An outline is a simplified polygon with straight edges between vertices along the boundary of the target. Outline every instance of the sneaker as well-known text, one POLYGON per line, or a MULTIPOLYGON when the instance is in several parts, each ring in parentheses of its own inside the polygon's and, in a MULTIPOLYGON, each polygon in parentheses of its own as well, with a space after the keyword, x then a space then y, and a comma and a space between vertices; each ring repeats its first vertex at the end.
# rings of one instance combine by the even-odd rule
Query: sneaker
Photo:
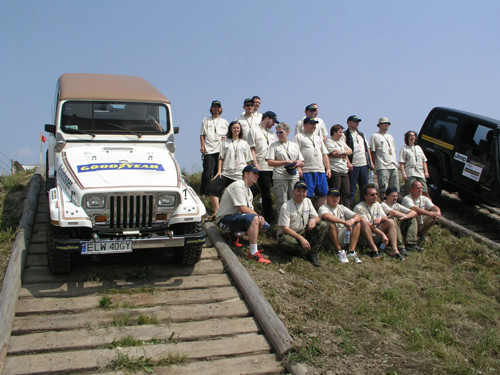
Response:
POLYGON ((253 259, 260 263, 266 264, 270 264, 272 262, 262 256, 260 251, 258 251, 253 255, 252 256, 249 252, 247 255, 247 260, 253 259))
POLYGON ((341 251, 337 251, 337 257, 340 263, 347 263, 349 262, 347 258, 345 250, 339 250, 341 251))
POLYGON ((316 267, 320 267, 320 264, 318 259, 316 253, 310 253, 310 251, 307 255, 307 259, 316 267))
POLYGON ((370 257, 373 259, 378 258, 380 257, 380 253, 377 251, 373 251, 370 253, 370 257))
POLYGON ((406 259, 399 253, 395 255, 395 258, 401 261, 403 261, 406 259))
POLYGON ((357 255, 355 251, 354 251, 347 253, 347 257, 351 259, 351 261, 356 262, 354 263, 358 264, 362 263, 358 256, 357 255))
POLYGON ((423 252, 424 250, 425 249, 417 245, 408 245, 408 250, 412 251, 423 252))
POLYGON ((400 247, 399 252, 402 256, 407 257, 408 255, 408 253, 406 249, 405 248, 401 248, 400 247))

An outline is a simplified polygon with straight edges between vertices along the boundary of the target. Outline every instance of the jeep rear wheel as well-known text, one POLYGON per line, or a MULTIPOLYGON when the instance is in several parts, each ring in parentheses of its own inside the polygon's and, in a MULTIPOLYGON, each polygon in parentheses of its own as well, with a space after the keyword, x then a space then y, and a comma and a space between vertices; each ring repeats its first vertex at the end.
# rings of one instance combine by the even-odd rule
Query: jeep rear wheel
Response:
MULTIPOLYGON (((177 249, 175 254, 177 261, 180 265, 194 265, 200 260, 203 246, 202 244, 196 244, 194 245, 187 245, 182 248, 177 249)), ((184 234, 193 234, 202 232, 202 223, 189 223, 185 225, 184 230, 184 234)))
POLYGON ((430 196, 433 201, 437 201, 441 194, 443 186, 442 176, 440 171, 437 167, 433 165, 429 165, 428 168, 430 179, 429 177, 428 184, 428 191, 430 196))
POLYGON ((65 251, 59 251, 55 249, 55 243, 54 238, 57 232, 58 232, 58 228, 49 223, 47 231, 47 251, 48 267, 51 273, 58 274, 64 274, 69 272, 71 268, 71 258, 69 253, 65 251))

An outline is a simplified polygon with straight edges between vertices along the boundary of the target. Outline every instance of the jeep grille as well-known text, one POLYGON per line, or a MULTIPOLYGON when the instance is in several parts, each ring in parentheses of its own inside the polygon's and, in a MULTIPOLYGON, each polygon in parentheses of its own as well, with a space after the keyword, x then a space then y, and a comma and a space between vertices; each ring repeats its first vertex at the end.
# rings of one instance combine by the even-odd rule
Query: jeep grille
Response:
POLYGON ((109 198, 110 218, 110 229, 117 229, 122 228, 125 229, 130 229, 149 228, 152 226, 153 210, 153 195, 127 195, 125 196, 112 196, 109 198))

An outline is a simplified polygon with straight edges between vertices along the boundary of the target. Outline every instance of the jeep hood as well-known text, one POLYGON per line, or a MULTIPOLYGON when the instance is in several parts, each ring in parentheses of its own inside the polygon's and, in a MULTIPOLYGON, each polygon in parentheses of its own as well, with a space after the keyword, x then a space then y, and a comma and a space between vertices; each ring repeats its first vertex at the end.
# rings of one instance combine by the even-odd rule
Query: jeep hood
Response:
POLYGON ((58 170, 58 179, 65 183, 65 179, 74 179, 81 189, 104 188, 112 188, 123 189, 137 187, 141 187, 141 189, 175 187, 179 187, 179 168, 169 151, 163 148, 149 145, 145 146, 125 146, 79 147, 68 149, 62 153, 63 164, 71 176, 65 175, 64 170, 58 170))

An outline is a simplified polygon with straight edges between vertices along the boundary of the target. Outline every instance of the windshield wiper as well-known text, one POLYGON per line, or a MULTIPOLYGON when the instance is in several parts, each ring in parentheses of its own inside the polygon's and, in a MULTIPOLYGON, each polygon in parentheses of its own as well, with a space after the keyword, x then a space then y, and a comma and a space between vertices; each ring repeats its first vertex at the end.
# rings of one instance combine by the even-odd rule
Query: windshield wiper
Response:
POLYGON ((78 129, 73 128, 69 128, 65 126, 64 126, 63 130, 66 132, 73 132, 81 134, 89 135, 93 137, 93 138, 95 137, 95 133, 90 133, 92 132, 85 131, 78 129))
POLYGON ((136 132, 123 126, 122 125, 111 122, 108 121, 107 123, 120 129, 133 134, 140 138, 142 137, 142 134, 136 132))

